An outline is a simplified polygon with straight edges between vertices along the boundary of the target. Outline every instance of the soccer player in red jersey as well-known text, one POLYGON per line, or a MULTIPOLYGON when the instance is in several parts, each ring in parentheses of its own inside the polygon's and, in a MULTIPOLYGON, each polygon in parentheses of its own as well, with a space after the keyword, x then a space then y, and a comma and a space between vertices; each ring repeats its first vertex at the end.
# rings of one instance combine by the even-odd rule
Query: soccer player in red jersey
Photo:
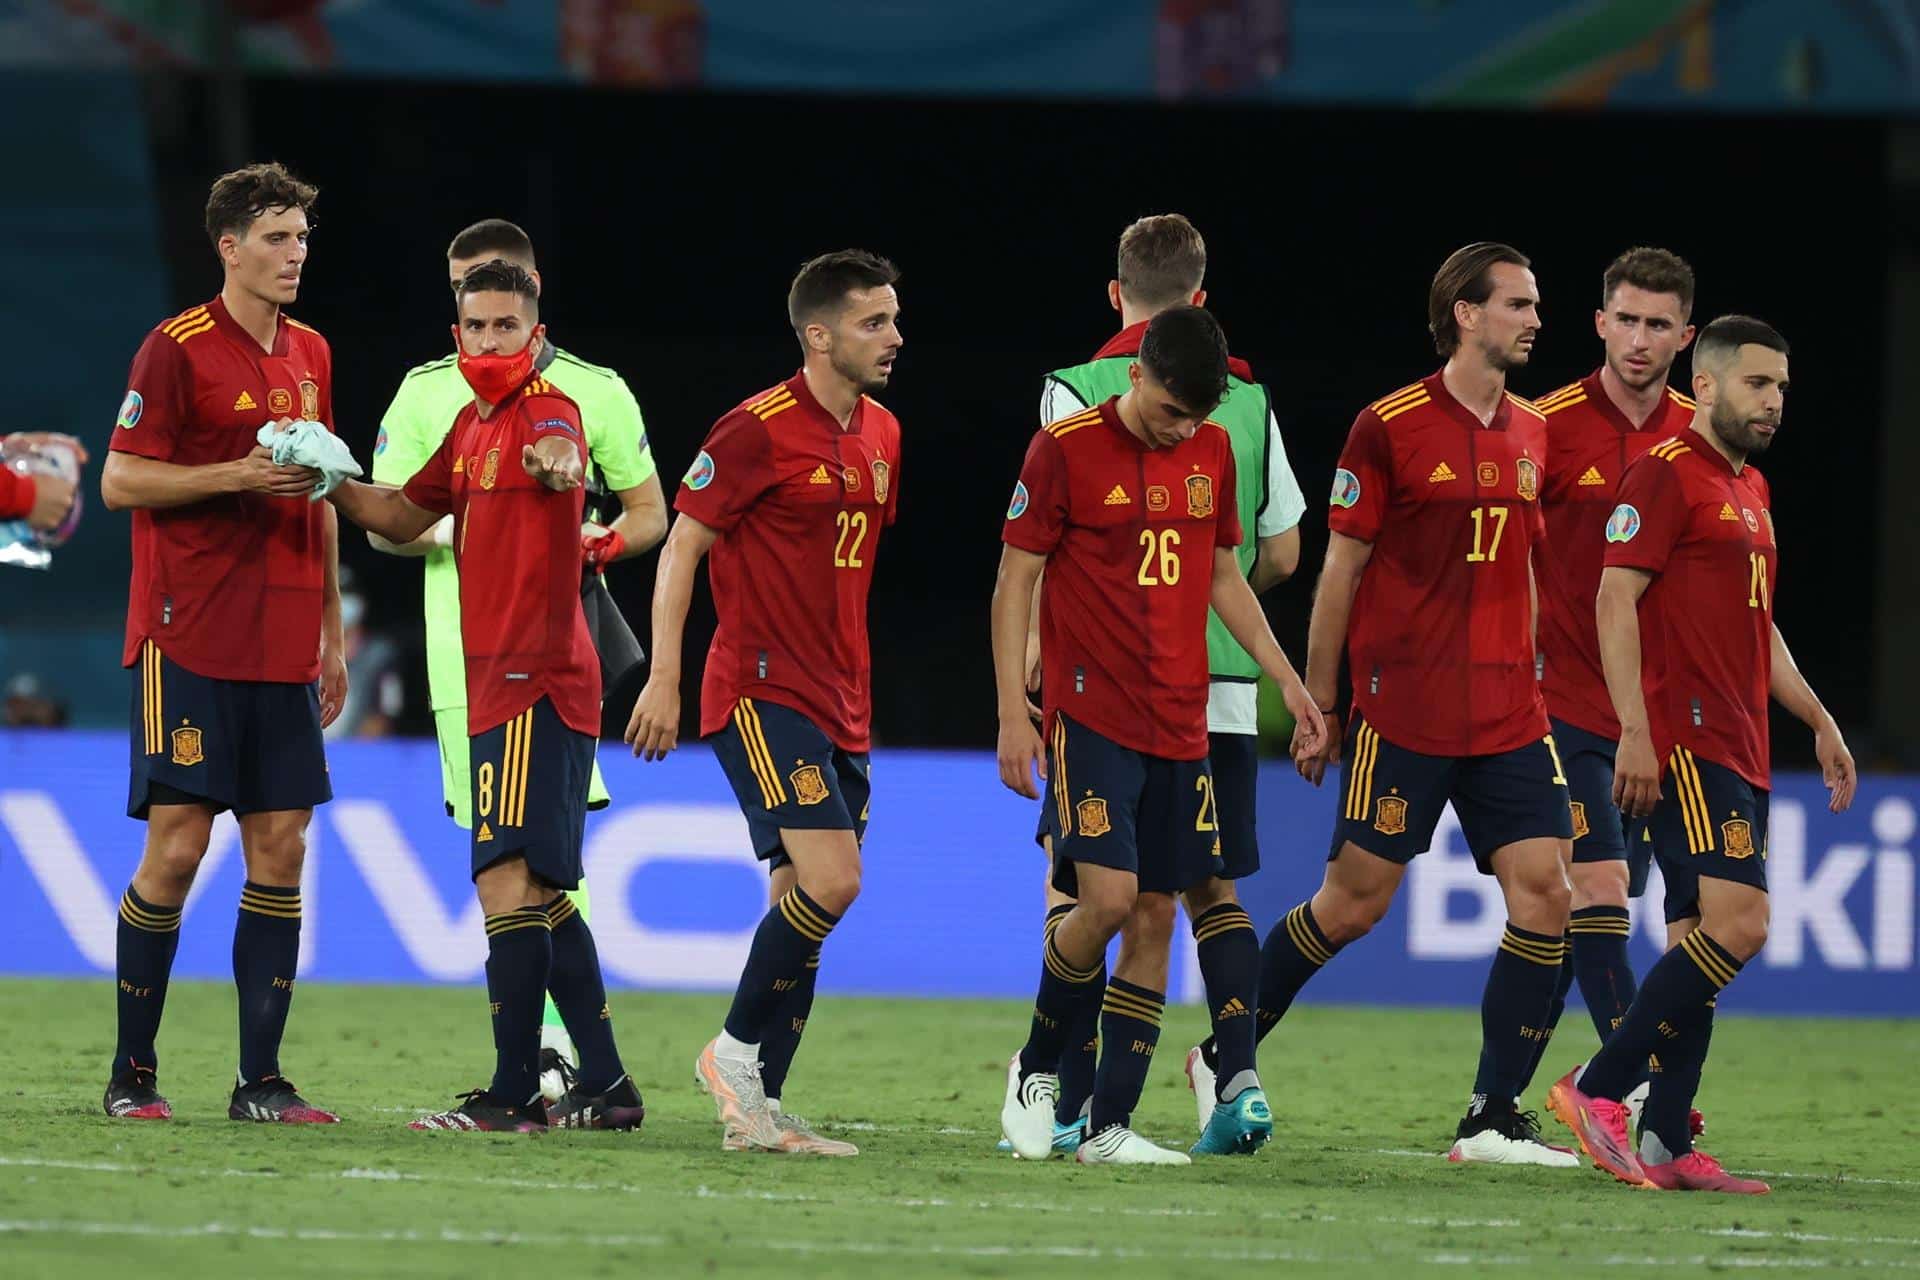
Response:
POLYGON ((1769 485, 1750 460, 1769 447, 1780 426, 1788 382, 1788 344, 1772 327, 1746 316, 1724 316, 1703 328, 1694 352, 1692 385, 1698 407, 1688 428, 1660 442, 1627 469, 1605 532, 1605 561, 1595 609, 1608 693, 1621 726, 1613 798, 1629 816, 1649 816, 1666 886, 1665 914, 1675 943, 1650 970, 1617 1029, 1583 1070, 1570 1072, 1549 1091, 1549 1106, 1576 1134, 1596 1163, 1624 1181, 1668 1189, 1760 1194, 1767 1184, 1728 1175, 1714 1158, 1694 1149, 1688 1113, 1708 1049, 1717 994, 1764 945, 1770 915, 1765 873, 1770 788, 1769 696, 1815 732, 1815 750, 1836 814, 1850 806, 1856 786, 1855 765, 1838 727, 1796 667, 1773 617, 1778 561, 1769 485), (1653 1053, 1662 1067, 1643 1113, 1637 1153, 1622 1100, 1653 1053))
MULTIPOLYGON (((1575 1166, 1577 1156, 1541 1142, 1536 1121, 1513 1104, 1543 1028, 1562 962, 1570 895, 1563 864, 1572 830, 1568 794, 1535 675, 1531 564, 1543 532, 1539 498, 1548 452, 1545 418, 1505 388, 1508 372, 1525 364, 1540 326, 1537 291, 1527 258, 1509 246, 1483 242, 1462 247, 1442 264, 1429 290, 1429 327, 1445 367, 1363 409, 1351 430, 1332 484, 1330 542, 1310 626, 1307 687, 1322 710, 1333 708, 1344 647, 1354 695, 1342 762, 1340 807, 1322 887, 1285 916, 1265 942, 1258 1015, 1263 1032, 1282 1019, 1301 987, 1342 947, 1366 933, 1385 915, 1412 859, 1428 848, 1443 808, 1451 801, 1477 867, 1500 882, 1509 918, 1482 1000, 1482 1049, 1471 1100, 1448 1157, 1452 1160, 1575 1166)), ((1296 752, 1303 773, 1317 784, 1343 749, 1332 735, 1319 758, 1296 752)))
POLYGON ((1300 726, 1301 750, 1319 750, 1325 725, 1269 628, 1235 554, 1242 540, 1233 445, 1226 429, 1205 419, 1227 392, 1228 353, 1221 327, 1204 309, 1184 304, 1160 312, 1146 327, 1125 393, 1045 428, 1033 438, 1008 511, 992 613, 1002 782, 1032 799, 1036 766, 1047 783, 1044 811, 1057 888, 1077 901, 1045 935, 1042 975, 1028 1042, 1009 1066, 1001 1126, 1014 1150, 1025 1159, 1045 1159, 1052 1150, 1061 1051, 1086 1002, 1101 999, 1101 1051, 1085 1138, 1075 1154, 1081 1163, 1188 1164, 1189 1155, 1152 1144, 1129 1127, 1159 1034, 1176 897, 1221 874, 1219 822, 1209 767, 1207 619, 1210 605, 1236 640, 1279 685, 1300 726), (1045 747, 1027 712, 1025 647, 1032 594, 1045 569, 1041 621, 1045 747), (1107 944, 1125 926, 1130 939, 1102 993, 1099 980, 1107 944))
POLYGON ((228 1115, 239 1120, 330 1124, 336 1117, 305 1102, 280 1072, 278 1051, 296 980, 305 831, 314 806, 331 798, 321 731, 339 712, 347 687, 338 586, 336 521, 331 507, 308 500, 319 473, 275 464, 255 439, 260 426, 297 417, 331 426, 331 354, 321 335, 283 313, 299 292, 316 190, 272 163, 226 173, 211 188, 204 224, 225 272, 221 293, 152 330, 135 357, 100 484, 106 507, 132 510, 132 573, 123 663, 140 668, 132 689, 129 815, 148 823, 143 858, 121 902, 117 939, 118 1041, 103 1106, 116 1118, 168 1118, 171 1106, 157 1091, 155 1048, 183 905, 205 852, 215 814, 230 808, 238 818, 246 870, 233 946, 239 995, 240 1060, 228 1115))
POLYGON ((398 545, 413 540, 446 515, 454 516, 453 546, 460 563, 461 630, 467 679, 472 805, 471 864, 489 940, 488 981, 497 1064, 489 1086, 466 1094, 458 1108, 412 1122, 415 1129, 532 1132, 549 1126, 632 1130, 643 1121, 644 1105, 617 1052, 592 932, 566 893, 578 886, 589 782, 600 723, 600 670, 579 598, 579 532, 583 509, 584 437, 578 406, 535 372, 545 332, 538 320, 538 283, 517 264, 496 260, 469 269, 457 289, 459 368, 474 393, 429 461, 399 490, 348 481, 328 496, 347 518, 398 545), (540 1021, 546 991, 550 990, 579 1052, 578 1082, 559 1103, 542 1112, 539 1085, 540 1021))
POLYGON ((1572 890, 1569 948, 1543 1037, 1535 1045, 1535 1066, 1546 1049, 1575 978, 1600 1039, 1604 1041, 1632 1001, 1636 983, 1628 952, 1630 925, 1627 902, 1643 890, 1653 847, 1643 824, 1624 825, 1611 795, 1619 725, 1607 695, 1593 613, 1605 544, 1604 531, 1624 469, 1656 442, 1683 431, 1692 418, 1695 403, 1667 384, 1672 363, 1692 339, 1693 270, 1683 259, 1663 249, 1637 246, 1621 254, 1606 269, 1595 325, 1604 346, 1604 363, 1591 374, 1534 402, 1547 417, 1547 463, 1540 496, 1547 536, 1537 571, 1542 685, 1557 749, 1570 785, 1573 835, 1572 890))
POLYGON ((902 342, 894 265, 865 251, 844 251, 816 257, 801 269, 790 288, 787 313, 805 356, 799 373, 730 409, 712 428, 675 498, 678 517, 661 554, 652 606, 653 664, 624 736, 640 756, 663 759, 678 741, 682 634, 696 568, 707 555, 718 622, 703 674, 700 723, 743 809, 756 855, 770 864, 772 906, 758 928, 722 1031, 700 1051, 695 1074, 717 1104, 725 1148, 836 1156, 856 1155, 854 1145, 821 1136, 776 1101, 811 1009, 822 943, 858 896, 869 796, 870 655, 866 615, 880 532, 897 518, 901 432, 894 416, 870 397, 886 386, 902 342))

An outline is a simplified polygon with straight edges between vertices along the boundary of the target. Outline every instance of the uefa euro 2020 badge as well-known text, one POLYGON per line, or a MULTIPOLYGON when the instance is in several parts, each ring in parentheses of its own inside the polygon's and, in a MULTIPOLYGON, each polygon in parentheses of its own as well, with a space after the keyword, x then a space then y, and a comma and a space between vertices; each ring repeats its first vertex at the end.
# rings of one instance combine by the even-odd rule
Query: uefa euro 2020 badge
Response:
POLYGON ((1605 536, 1608 543, 1625 543, 1631 541, 1641 529, 1641 517, 1636 508, 1630 504, 1622 503, 1615 508, 1606 525, 1605 536))
POLYGON ((1361 489, 1360 483, 1356 475, 1348 469, 1341 468, 1336 470, 1330 497, 1332 505, 1344 508, 1350 508, 1356 504, 1360 497, 1361 489))
POLYGON ((689 489, 696 491, 702 490, 712 483, 716 470, 714 461, 708 452, 702 450, 697 456, 685 476, 685 483, 689 489))
POLYGON ((1023 482, 1017 482, 1008 508, 1007 515, 1008 520, 1017 519, 1028 509, 1029 501, 1029 494, 1023 482))

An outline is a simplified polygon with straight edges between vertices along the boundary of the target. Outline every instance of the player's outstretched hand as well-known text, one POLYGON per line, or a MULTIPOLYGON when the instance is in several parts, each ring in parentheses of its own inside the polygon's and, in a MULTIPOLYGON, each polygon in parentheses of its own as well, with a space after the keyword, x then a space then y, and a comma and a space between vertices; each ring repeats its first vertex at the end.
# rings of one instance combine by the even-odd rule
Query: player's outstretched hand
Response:
POLYGON ((1815 747, 1816 757, 1822 769, 1823 780, 1830 793, 1829 810, 1837 815, 1849 808, 1854 797, 1857 785, 1855 762, 1837 725, 1829 719, 1816 733, 1815 747))
POLYGON ((1029 718, 1001 722, 998 740, 997 753, 1000 779, 1008 788, 1027 799, 1038 799, 1040 794, 1034 780, 1036 773, 1041 780, 1046 779, 1046 762, 1040 735, 1029 718))
POLYGON ((634 754, 648 761, 663 760, 676 747, 680 715, 680 692, 675 681, 649 679, 636 702, 624 735, 624 741, 632 747, 634 754))
POLYGON ((280 497, 304 497, 316 487, 322 478, 319 470, 297 466, 282 466, 274 464, 271 449, 256 445, 246 456, 235 463, 238 489, 280 497))
POLYGON ((1614 804, 1629 817, 1639 818, 1649 816, 1660 798, 1659 763, 1648 735, 1643 731, 1623 731, 1616 757, 1616 765, 1612 793, 1614 804))
POLYGON ((564 448, 546 450, 531 444, 523 446, 522 463, 528 474, 550 489, 563 492, 579 487, 583 480, 583 468, 579 452, 569 441, 558 441, 564 448))
POLYGON ((344 653, 327 646, 321 655, 320 702, 323 729, 331 726, 343 710, 349 686, 349 678, 344 653))

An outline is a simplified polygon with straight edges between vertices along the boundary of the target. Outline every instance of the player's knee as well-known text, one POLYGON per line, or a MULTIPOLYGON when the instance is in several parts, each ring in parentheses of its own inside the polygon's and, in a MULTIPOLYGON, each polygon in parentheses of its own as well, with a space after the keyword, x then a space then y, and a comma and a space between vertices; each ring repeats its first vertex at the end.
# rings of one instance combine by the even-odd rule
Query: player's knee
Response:
POLYGON ((1628 904, 1629 875, 1626 863, 1622 861, 1573 864, 1572 877, 1571 910, 1608 906, 1623 908, 1628 904))
POLYGON ((817 875, 806 878, 805 892, 824 909, 837 916, 843 916, 859 896, 861 885, 861 872, 858 866, 822 868, 817 875))
POLYGON ((1377 894, 1358 894, 1323 891, 1312 904, 1315 921, 1329 942, 1336 947, 1343 946, 1365 935, 1383 919, 1392 904, 1392 892, 1377 894))
POLYGON ((1078 909, 1087 912, 1098 933, 1109 938, 1120 932, 1130 919, 1137 899, 1137 892, 1129 886, 1114 884, 1089 885, 1083 883, 1078 909))
POLYGON ((1763 900, 1756 905, 1743 905, 1739 910, 1702 920, 1702 927, 1707 934, 1743 963, 1750 960, 1762 950, 1768 938, 1769 914, 1767 903, 1763 900))
POLYGON ((270 833, 254 841, 248 855, 248 875, 259 883, 295 885, 300 883, 306 845, 304 829, 296 827, 270 833))
POLYGON ((1126 937, 1133 945, 1164 950, 1170 944, 1176 919, 1174 899, 1169 895, 1154 893, 1138 895, 1124 926, 1126 937))
POLYGON ((141 869, 143 876, 152 887, 165 893, 168 901, 181 901, 192 885, 206 850, 205 844, 186 834, 168 839, 152 842, 146 850, 141 869))

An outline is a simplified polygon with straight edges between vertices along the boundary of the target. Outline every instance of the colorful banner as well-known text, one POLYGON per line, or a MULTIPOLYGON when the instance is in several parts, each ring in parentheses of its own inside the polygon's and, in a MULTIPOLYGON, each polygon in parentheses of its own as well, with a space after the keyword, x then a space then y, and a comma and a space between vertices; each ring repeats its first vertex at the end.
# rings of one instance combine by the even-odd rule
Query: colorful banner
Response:
MULTIPOLYGON (((823 990, 905 996, 1030 996, 1038 979, 1042 859, 1032 840, 1036 807, 1004 790, 987 753, 878 752, 874 793, 862 897, 828 944, 821 973, 823 990)), ((336 799, 318 810, 309 835, 301 964, 303 981, 479 983, 487 948, 468 876, 467 838, 442 815, 437 750, 430 741, 346 742, 328 750, 336 799)), ((1795 774, 1778 779, 1767 868, 1774 895, 1771 941, 1723 999, 1728 1011, 1920 1015, 1914 850, 1920 779, 1868 779, 1851 813, 1828 815, 1817 779, 1795 774)), ((693 743, 660 765, 640 765, 611 743, 600 754, 617 802, 588 820, 585 854, 594 929, 609 982, 622 987, 730 990, 765 905, 766 873, 750 857, 743 819, 709 750, 693 743)), ((127 742, 121 734, 0 732, 0 975, 107 975, 113 972, 117 902, 138 861, 144 827, 124 817, 127 742)), ((1505 920, 1497 885, 1476 873, 1449 813, 1433 851, 1415 860, 1395 907, 1371 936, 1347 948, 1304 997, 1315 1002, 1476 1005, 1505 920)), ((1318 885, 1335 799, 1270 763, 1260 778, 1264 871, 1243 885, 1243 901, 1262 930, 1318 885)), ((243 872, 236 825, 223 815, 185 913, 176 973, 223 980, 231 975, 231 933, 243 872)), ((1634 910, 1634 959, 1643 968, 1657 958, 1662 931, 1657 882, 1634 910)), ((1175 999, 1201 998, 1189 933, 1181 928, 1171 985, 1175 999)))
POLYGON ((0 5, 0 64, 66 66, 140 65, 202 70, 229 62, 250 70, 435 79, 568 81, 644 87, 1081 98, 1229 98, 1382 105, 1821 111, 1910 113, 1920 106, 1920 5, 1911 0, 1810 4, 1800 0, 1541 0, 1522 6, 1506 0, 977 0, 963 7, 873 0, 794 4, 760 0, 229 0, 232 21, 215 21, 221 5, 157 0, 13 0, 0 5))

